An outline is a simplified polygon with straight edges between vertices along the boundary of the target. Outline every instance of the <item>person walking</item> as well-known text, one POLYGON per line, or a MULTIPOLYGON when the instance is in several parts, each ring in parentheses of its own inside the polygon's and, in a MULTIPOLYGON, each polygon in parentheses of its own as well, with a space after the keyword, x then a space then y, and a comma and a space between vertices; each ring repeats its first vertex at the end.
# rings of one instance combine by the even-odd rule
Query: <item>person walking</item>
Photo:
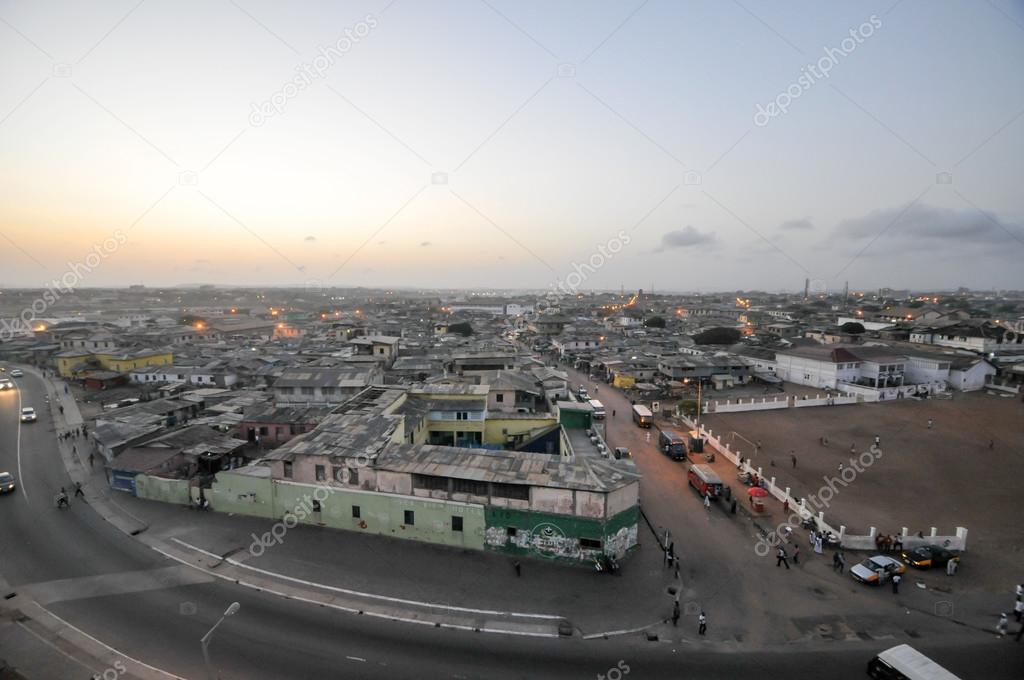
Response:
POLYGON ((783 546, 779 546, 777 553, 777 562, 776 566, 778 567, 785 564, 786 570, 790 569, 789 562, 788 564, 787 554, 783 546))
POLYGON ((850 451, 851 454, 856 454, 856 446, 855 444, 851 444, 850 451))
POLYGON ((1021 623, 1024 616, 1024 601, 1019 600, 1015 603, 1014 612, 1015 620, 1019 623, 1021 623))
POLYGON ((899 584, 902 579, 901 574, 894 574, 892 578, 892 589, 894 594, 898 594, 899 584))
POLYGON ((797 461, 796 456, 791 453, 791 458, 792 468, 796 469, 797 465, 797 461))
POLYGON ((824 542, 823 537, 820 533, 816 535, 814 545, 814 552, 817 554, 823 554, 823 546, 824 542))
POLYGON ((789 500, 788 498, 784 500, 783 508, 784 514, 789 514, 789 500))
POLYGON ((991 451, 994 450, 994 439, 991 439, 991 437, 988 445, 988 449, 991 451))
POLYGON ((947 563, 946 568, 946 572, 947 576, 954 576, 956 572, 958 567, 958 561, 951 559, 947 563))
POLYGON ((1000 618, 996 626, 996 630, 1000 637, 1005 636, 1008 630, 1008 619, 1006 613, 1001 613, 1000 618))
POLYGON ((844 573, 845 569, 845 563, 846 565, 845 556, 843 552, 839 552, 838 559, 838 570, 840 574, 844 573))
POLYGON ((707 626, 707 618, 705 612, 701 611, 698 618, 698 625, 699 623, 698 634, 701 636, 705 635, 707 626))
POLYGON ((515 570, 516 574, 517 577, 521 577, 521 566, 520 561, 516 560, 513 562, 513 566, 515 570))
POLYGON ((94 453, 90 453, 88 459, 90 467, 91 469, 94 465, 95 459, 95 457, 94 453))
POLYGON ((614 408, 612 414, 614 419, 615 416, 616 418, 616 411, 614 408))
POLYGON ((880 437, 879 435, 875 435, 874 439, 874 443, 876 447, 880 446, 880 437))
POLYGON ((929 418, 927 421, 927 427, 928 429, 932 429, 933 423, 933 419, 929 418))
POLYGON ((85 496, 82 487, 81 482, 76 482, 75 485, 74 497, 76 498, 80 497, 84 499, 85 496))
POLYGON ((793 557, 793 561, 794 565, 798 565, 799 563, 800 549, 799 545, 796 545, 794 551, 793 557))
POLYGON ((59 410, 60 414, 63 414, 64 412, 64 407, 63 405, 59 405, 59 410))
POLYGON ((679 602, 680 601, 676 600, 673 605, 672 618, 673 626, 677 627, 680 616, 680 607, 679 602))
POLYGON ((841 476, 844 469, 844 463, 840 462, 837 469, 837 473, 841 476))
POLYGON ((703 503, 706 510, 710 511, 710 495, 707 493, 705 493, 704 499, 703 503))

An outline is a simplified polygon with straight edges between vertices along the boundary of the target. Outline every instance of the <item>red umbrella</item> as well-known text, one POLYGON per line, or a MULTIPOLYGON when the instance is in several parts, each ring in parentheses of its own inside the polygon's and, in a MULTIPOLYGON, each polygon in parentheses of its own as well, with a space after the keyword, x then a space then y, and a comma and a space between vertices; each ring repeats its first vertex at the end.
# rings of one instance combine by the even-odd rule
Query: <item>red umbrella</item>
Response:
POLYGON ((748 490, 748 494, 752 497, 766 497, 770 495, 768 491, 763 488, 758 486, 759 487, 752 487, 748 490))

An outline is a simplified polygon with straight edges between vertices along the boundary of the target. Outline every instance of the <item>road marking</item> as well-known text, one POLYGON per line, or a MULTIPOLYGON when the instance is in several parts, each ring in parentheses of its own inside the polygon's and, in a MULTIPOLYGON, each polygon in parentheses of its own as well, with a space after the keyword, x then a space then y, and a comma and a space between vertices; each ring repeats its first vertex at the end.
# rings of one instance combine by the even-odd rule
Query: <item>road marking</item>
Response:
POLYGON ((27 486, 25 483, 22 471, 20 442, 22 425, 20 416, 22 407, 21 386, 15 382, 18 394, 18 406, 17 410, 18 426, 16 440, 16 453, 18 473, 18 482, 21 486, 22 495, 26 503, 28 502, 27 486))
POLYGON ((67 628, 72 630, 91 641, 99 645, 110 652, 117 655, 153 672, 161 674, 172 680, 188 680, 188 679, 163 670, 145 663, 126 654, 92 636, 61 618, 48 609, 39 606, 45 613, 58 621, 67 628))
POLYGON ((43 606, 58 602, 89 598, 152 591, 213 582, 212 578, 197 574, 192 570, 186 569, 182 566, 175 565, 153 569, 122 572, 33 583, 21 586, 20 590, 24 590, 38 603, 43 606))
POLYGON ((345 658, 350 660, 362 662, 366 663, 366 659, 358 657, 350 656, 346 656, 345 658))
POLYGON ((316 588, 355 596, 429 608, 492 616, 506 616, 550 620, 563 620, 563 616, 553 615, 489 610, 452 606, 393 597, 357 591, 308 581, 251 566, 230 558, 225 558, 187 543, 173 536, 171 540, 183 546, 212 558, 225 561, 233 566, 253 571, 271 577, 289 581, 316 588))
POLYGON ((151 549, 168 558, 228 582, 258 591, 320 607, 335 609, 352 614, 357 614, 369 617, 444 629, 512 635, 531 637, 556 638, 560 637, 558 633, 539 633, 507 630, 448 623, 436 622, 424 619, 414 619, 365 610, 359 610, 330 602, 320 601, 275 590, 256 583, 251 583, 209 570, 190 563, 157 547, 150 545, 151 549))

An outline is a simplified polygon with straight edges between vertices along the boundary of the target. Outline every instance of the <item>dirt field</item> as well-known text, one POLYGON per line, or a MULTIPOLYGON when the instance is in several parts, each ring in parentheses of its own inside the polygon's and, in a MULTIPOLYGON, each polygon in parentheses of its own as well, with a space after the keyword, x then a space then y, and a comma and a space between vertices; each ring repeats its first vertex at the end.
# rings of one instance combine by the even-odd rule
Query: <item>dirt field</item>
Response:
POLYGON ((883 403, 704 416, 706 425, 758 465, 762 465, 766 477, 776 476, 780 486, 790 486, 795 497, 815 493, 825 484, 823 477, 836 475, 840 461, 849 468, 851 444, 861 453, 879 436, 883 455, 833 498, 824 515, 831 525, 845 525, 851 533, 864 534, 872 525, 884 533, 894 533, 906 526, 912 533, 937 527, 940 534, 952 534, 958 525, 969 529, 967 557, 961 574, 970 573, 974 584, 991 586, 1024 581, 1024 525, 1021 521, 1021 487, 1024 482, 1024 404, 1017 398, 1001 398, 978 393, 958 394, 951 400, 902 400, 883 403), (758 454, 744 439, 762 444, 758 454), (822 436, 828 439, 827 447, 819 443, 822 436), (796 456, 797 466, 792 467, 791 454, 796 456))

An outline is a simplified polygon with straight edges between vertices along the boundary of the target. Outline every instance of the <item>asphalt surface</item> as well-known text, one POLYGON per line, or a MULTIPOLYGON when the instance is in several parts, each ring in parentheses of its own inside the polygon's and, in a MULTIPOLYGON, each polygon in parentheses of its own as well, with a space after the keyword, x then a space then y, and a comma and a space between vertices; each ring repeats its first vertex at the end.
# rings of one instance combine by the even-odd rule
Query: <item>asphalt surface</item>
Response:
MULTIPOLYGON (((6 591, 27 594, 68 623, 129 656, 182 677, 206 678, 199 640, 233 600, 242 604, 239 613, 220 624, 211 646, 211 660, 222 678, 533 678, 616 677, 613 667, 629 677, 673 677, 726 678, 761 676, 859 678, 870 655, 898 641, 767 646, 747 653, 742 642, 720 636, 718 612, 710 610, 709 641, 650 642, 638 635, 596 641, 517 638, 445 630, 359 617, 205 578, 197 572, 165 558, 114 529, 78 499, 69 510, 58 510, 52 501, 59 487, 72 487, 58 452, 42 381, 28 373, 18 381, 19 391, 0 394, 0 468, 17 475, 18 491, 0 498, 0 577, 6 591), (18 424, 19 394, 24 405, 34 405, 40 416, 38 423, 18 424)), ((0 658, 19 667, 27 678, 86 678, 106 668, 35 633, 31 621, 0 621, 0 658)), ((1021 678, 1024 645, 971 638, 958 647, 925 640, 917 646, 965 677, 1021 678)), ((691 546, 694 558, 722 560, 722 574, 715 579, 724 602, 742 606, 750 593, 730 596, 724 592, 747 587, 736 580, 743 574, 727 567, 728 550, 711 546, 691 546)), ((652 487, 669 504, 679 500, 652 487)))

